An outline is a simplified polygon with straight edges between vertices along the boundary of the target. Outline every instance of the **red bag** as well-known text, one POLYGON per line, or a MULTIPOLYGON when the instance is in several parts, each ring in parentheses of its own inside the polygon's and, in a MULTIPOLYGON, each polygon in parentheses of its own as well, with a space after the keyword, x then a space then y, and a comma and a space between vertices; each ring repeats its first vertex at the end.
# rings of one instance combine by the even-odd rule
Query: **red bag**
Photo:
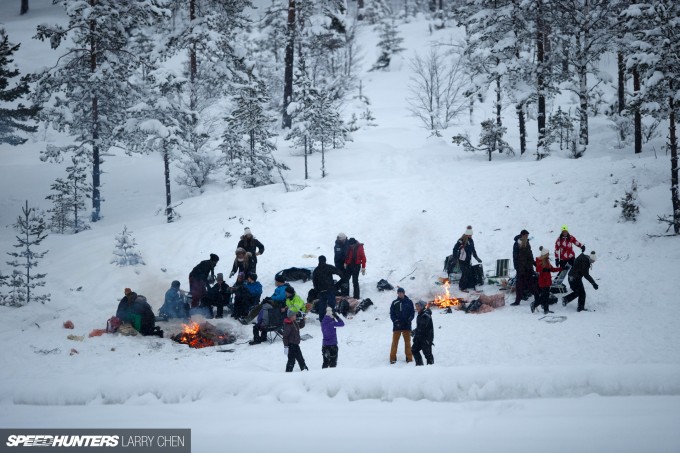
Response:
POLYGON ((122 325, 122 321, 119 318, 114 316, 110 318, 107 322, 106 331, 108 333, 115 333, 119 330, 117 329, 122 325))

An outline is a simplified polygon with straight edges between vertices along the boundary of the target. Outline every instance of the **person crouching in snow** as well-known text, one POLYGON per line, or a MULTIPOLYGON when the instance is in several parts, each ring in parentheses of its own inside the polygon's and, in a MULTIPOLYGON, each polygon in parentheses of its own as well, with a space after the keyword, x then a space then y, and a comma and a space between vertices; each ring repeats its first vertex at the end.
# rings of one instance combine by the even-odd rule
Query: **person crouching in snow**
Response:
POLYGON ((536 269, 538 276, 539 298, 534 300, 530 305, 532 314, 538 306, 541 305, 545 314, 553 313, 549 308, 550 288, 552 284, 551 272, 559 272, 563 269, 554 267, 550 264, 549 251, 546 247, 539 247, 540 255, 536 260, 536 269))
POLYGON ((333 310, 330 306, 326 308, 326 313, 321 322, 321 328, 323 337, 322 346, 322 350, 323 364, 321 368, 336 367, 338 356, 338 345, 336 330, 337 327, 344 327, 344 323, 333 310))
POLYGON ((288 359, 285 372, 292 372, 296 361, 300 367, 301 371, 308 370, 299 345, 300 343, 300 330, 296 320, 297 312, 288 309, 287 317, 283 322, 283 336, 284 352, 288 359))
POLYGON ((422 350, 428 366, 434 364, 434 360, 432 352, 434 333, 431 310, 426 306, 426 302, 420 300, 414 305, 418 314, 416 320, 416 328, 413 342, 412 351, 416 366, 423 366, 423 360, 420 351, 422 350))

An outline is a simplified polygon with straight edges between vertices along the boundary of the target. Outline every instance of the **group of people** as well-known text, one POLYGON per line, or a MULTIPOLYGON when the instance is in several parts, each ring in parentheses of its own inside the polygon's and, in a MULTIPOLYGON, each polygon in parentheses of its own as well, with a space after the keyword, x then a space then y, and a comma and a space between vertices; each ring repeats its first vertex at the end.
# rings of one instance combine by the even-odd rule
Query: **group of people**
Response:
POLYGON ((598 290, 598 285, 590 275, 590 268, 597 259, 597 253, 593 251, 586 255, 585 246, 569 233, 567 225, 563 225, 560 234, 555 243, 554 253, 557 266, 553 266, 550 261, 550 252, 547 247, 539 246, 539 256, 534 258, 529 239, 529 232, 524 229, 514 238, 513 253, 513 262, 516 273, 516 293, 515 300, 510 306, 518 306, 526 293, 530 293, 535 297, 530 307, 533 313, 538 306, 542 307, 545 314, 552 313, 549 309, 550 297, 550 289, 553 283, 551 274, 568 269, 568 281, 572 292, 562 298, 563 307, 578 297, 577 312, 585 311, 586 292, 583 283, 584 278, 590 282, 594 289, 598 290), (574 250, 574 246, 581 249, 581 253, 577 258, 574 250))

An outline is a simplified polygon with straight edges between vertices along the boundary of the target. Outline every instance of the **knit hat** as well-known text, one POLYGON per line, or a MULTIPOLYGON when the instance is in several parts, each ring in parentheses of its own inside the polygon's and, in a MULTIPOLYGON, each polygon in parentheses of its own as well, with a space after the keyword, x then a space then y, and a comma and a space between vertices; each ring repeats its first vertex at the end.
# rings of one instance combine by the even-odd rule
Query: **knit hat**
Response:
POLYGON ((342 232, 341 232, 337 235, 337 239, 342 240, 346 240, 347 238, 346 234, 342 232))
POLYGON ((224 281, 223 273, 218 273, 216 276, 216 280, 220 282, 224 281))
POLYGON ((326 315, 329 316, 333 316, 333 311, 332 307, 328 306, 327 305, 326 311, 326 315))
POLYGON ((247 276, 248 279, 252 279, 253 281, 257 281, 258 276, 257 275, 257 274, 253 272, 249 272, 247 276))
POLYGON ((275 281, 281 283, 285 283, 285 279, 282 274, 278 274, 276 275, 275 276, 275 281))
POLYGON ((405 292, 404 288, 400 287, 397 288, 397 293, 402 292, 400 293, 405 293, 405 292))
POLYGON ((525 229, 524 229, 520 232, 520 236, 527 235, 527 237, 530 233, 525 229))
POLYGON ((220 261, 219 260, 219 257, 215 254, 211 253, 210 256, 210 260, 216 262, 220 261))
POLYGON ((245 254, 246 252, 245 248, 239 247, 235 250, 235 253, 236 255, 241 254, 245 254))
POLYGON ((549 251, 548 248, 541 246, 539 248, 541 257, 549 255, 549 251))
POLYGON ((174 288, 179 288, 180 286, 180 282, 176 280, 175 280, 171 283, 171 287, 174 288))
POLYGON ((568 227, 565 223, 563 226, 562 224, 561 231, 568 231, 568 227))
POLYGON ((244 230, 244 235, 251 235, 252 237, 252 233, 249 227, 246 227, 244 230))
POLYGON ((318 262, 321 264, 326 263, 327 260, 325 256, 323 255, 322 255, 318 257, 318 262))
POLYGON ((297 314, 297 312, 291 309, 290 308, 287 312, 287 317, 289 317, 289 318, 293 316, 296 316, 297 314))
POLYGON ((286 287, 285 292, 286 294, 295 295, 295 290, 292 286, 288 285, 290 286, 286 287))
POLYGON ((473 234, 472 226, 468 225, 465 232, 465 235, 472 236, 473 234))
POLYGON ((124 291, 124 293, 126 296, 130 294, 131 292, 132 294, 132 290, 129 288, 125 288, 124 291))
POLYGON ((589 256, 591 264, 597 260, 597 256, 595 251, 591 251, 590 255, 589 256))

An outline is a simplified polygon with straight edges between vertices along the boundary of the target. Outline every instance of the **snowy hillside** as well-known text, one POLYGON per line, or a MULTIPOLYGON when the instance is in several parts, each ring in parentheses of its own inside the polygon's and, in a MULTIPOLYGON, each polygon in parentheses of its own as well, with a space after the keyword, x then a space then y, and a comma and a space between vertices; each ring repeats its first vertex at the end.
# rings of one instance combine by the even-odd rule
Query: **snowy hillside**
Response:
MULTIPOLYGON (((286 181, 300 190, 286 192, 281 183, 253 189, 229 189, 215 181, 198 197, 179 187, 173 194, 183 218, 170 225, 155 211, 164 204, 163 165, 158 155, 128 157, 122 152, 105 157, 103 220, 78 235, 50 235, 42 245, 48 251, 38 270, 46 273, 51 302, 16 308, 1 307, 0 428, 192 428, 192 451, 395 451, 484 451, 677 452, 680 448, 680 315, 678 308, 680 245, 677 237, 657 237, 666 231, 656 218, 670 212, 670 163, 661 136, 635 156, 630 143, 618 150, 616 136, 603 117, 592 118, 590 146, 582 159, 570 159, 564 151, 537 162, 531 152, 521 156, 471 154, 451 142, 452 135, 468 130, 473 138, 479 135, 479 122, 491 115, 491 104, 478 107, 472 126, 466 116, 439 137, 431 137, 409 113, 405 95, 411 74, 407 60, 417 52, 423 54, 432 40, 447 42, 460 33, 450 27, 430 34, 424 18, 400 26, 406 50, 387 71, 366 71, 377 57, 375 32, 369 26, 361 29, 365 71, 361 78, 378 126, 358 130, 345 148, 326 153, 327 177, 321 178, 320 154, 310 157, 310 179, 305 180, 303 162, 279 136, 276 158, 290 166, 286 181), (106 326, 127 286, 146 296, 156 312, 172 279, 188 290, 188 272, 212 252, 221 256, 216 271, 229 275, 238 238, 247 225, 266 248, 257 265, 265 296, 274 292, 274 273, 289 267, 315 267, 318 255, 332 256, 335 237, 341 231, 365 244, 367 273, 360 277, 361 298, 370 298, 375 305, 351 318, 339 332, 339 368, 321 370, 321 331, 315 315, 301 332, 313 336, 300 344, 310 371, 286 374, 282 342, 251 346, 252 328, 228 318, 211 322, 238 335, 235 344, 194 350, 165 338, 110 335, 88 338, 88 332, 106 326), (375 289, 380 278, 404 287, 411 300, 431 300, 441 292, 442 263, 468 224, 473 226, 475 245, 486 270, 494 269, 496 259, 511 258, 514 235, 527 228, 535 254, 540 244, 552 250, 562 224, 599 256, 591 271, 600 288, 596 291, 586 284, 588 312, 576 313, 576 303, 551 308, 567 320, 549 324, 523 302, 484 314, 448 313, 433 307, 435 366, 417 368, 405 362, 401 343, 396 365, 388 363, 392 328, 388 309, 396 294, 375 289), (126 225, 133 233, 146 266, 120 267, 111 264, 115 237, 126 225), (636 223, 621 221, 621 208, 613 206, 636 179, 640 212, 636 223), (76 325, 73 331, 61 327, 69 319, 76 325), (70 334, 85 336, 81 342, 66 338, 70 334)), ((39 161, 46 137, 37 133, 24 146, 0 148, 0 251, 10 251, 15 241, 14 223, 25 200, 47 209, 49 186, 64 168, 39 161)), ((37 23, 63 19, 63 11, 48 0, 31 0, 31 14, 21 18, 14 5, 0 4, 0 16, 11 40, 23 43, 15 61, 23 71, 35 70, 55 57, 48 44, 31 39, 37 23)), ((517 143, 514 110, 507 107, 508 142, 517 143)), ((312 283, 292 282, 299 294, 306 295, 312 283)), ((530 122, 529 149, 535 149, 535 122, 530 122)), ((576 102, 566 95, 559 100, 564 109, 576 102)), ((485 294, 498 294, 499 286, 484 285, 485 294)), ((180 328, 175 324, 162 324, 167 333, 180 328)))

